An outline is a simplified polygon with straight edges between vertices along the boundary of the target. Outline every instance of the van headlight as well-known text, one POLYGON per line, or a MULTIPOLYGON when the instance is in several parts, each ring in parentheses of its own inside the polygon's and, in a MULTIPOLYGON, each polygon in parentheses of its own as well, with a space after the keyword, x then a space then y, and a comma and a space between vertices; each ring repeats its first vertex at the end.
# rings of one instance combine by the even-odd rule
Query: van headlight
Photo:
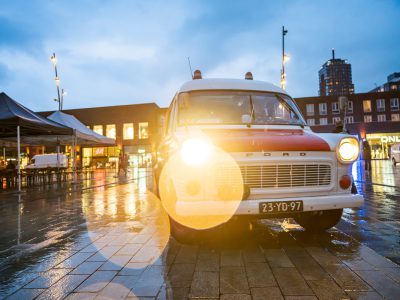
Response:
POLYGON ((340 161, 344 163, 349 163, 353 162, 358 158, 360 150, 358 140, 355 138, 343 138, 340 142, 339 146, 337 149, 337 154, 340 161))
POLYGON ((212 153, 213 147, 211 143, 202 139, 196 138, 191 138, 184 141, 181 148, 180 153, 183 160, 187 165, 192 166, 198 166, 204 164, 208 159, 212 153))

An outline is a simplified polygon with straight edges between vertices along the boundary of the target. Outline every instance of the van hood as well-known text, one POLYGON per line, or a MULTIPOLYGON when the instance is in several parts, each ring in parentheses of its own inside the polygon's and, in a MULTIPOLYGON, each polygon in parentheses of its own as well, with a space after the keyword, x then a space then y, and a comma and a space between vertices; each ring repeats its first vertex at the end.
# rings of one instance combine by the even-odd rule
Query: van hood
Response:
POLYGON ((203 132, 210 138, 214 145, 215 145, 227 152, 233 152, 286 151, 331 151, 331 146, 325 139, 312 132, 299 129, 204 129, 203 132))

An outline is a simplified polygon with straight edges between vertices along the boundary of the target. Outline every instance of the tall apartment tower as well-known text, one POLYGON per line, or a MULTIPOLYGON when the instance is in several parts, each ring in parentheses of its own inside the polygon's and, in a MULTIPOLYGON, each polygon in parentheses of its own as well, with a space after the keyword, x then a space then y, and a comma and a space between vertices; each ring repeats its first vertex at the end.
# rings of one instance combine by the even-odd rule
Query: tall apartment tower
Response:
POLYGON ((336 95, 340 96, 341 95, 354 94, 354 85, 352 82, 352 76, 351 65, 345 60, 335 58, 335 52, 332 48, 332 59, 328 60, 322 67, 319 71, 319 95, 322 96, 336 95))

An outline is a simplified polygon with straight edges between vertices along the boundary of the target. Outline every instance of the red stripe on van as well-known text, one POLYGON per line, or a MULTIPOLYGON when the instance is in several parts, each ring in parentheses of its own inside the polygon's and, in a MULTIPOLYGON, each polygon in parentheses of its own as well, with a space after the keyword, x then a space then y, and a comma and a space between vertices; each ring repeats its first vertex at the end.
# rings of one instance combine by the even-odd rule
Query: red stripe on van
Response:
POLYGON ((302 130, 298 130, 256 129, 219 129, 213 130, 204 130, 204 133, 208 135, 216 146, 217 146, 228 152, 234 152, 285 151, 331 151, 329 144, 325 140, 318 136, 302 130))

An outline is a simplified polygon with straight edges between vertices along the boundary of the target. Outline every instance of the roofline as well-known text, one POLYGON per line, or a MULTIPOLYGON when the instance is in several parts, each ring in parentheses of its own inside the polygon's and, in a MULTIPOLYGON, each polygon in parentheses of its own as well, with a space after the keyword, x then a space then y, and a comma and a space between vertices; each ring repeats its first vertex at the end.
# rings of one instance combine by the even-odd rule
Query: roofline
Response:
MULTIPOLYGON (((102 108, 112 108, 123 107, 140 106, 144 106, 148 105, 155 106, 158 108, 160 108, 157 103, 153 102, 149 102, 147 103, 141 103, 127 104, 119 105, 103 106, 99 106, 80 108, 73 108, 63 109, 62 112, 74 110, 74 111, 79 110, 95 109, 102 108)), ((37 113, 48 113, 58 111, 56 110, 52 110, 48 111, 40 111, 37 113)))
POLYGON ((367 95, 383 95, 400 94, 400 91, 396 90, 398 91, 390 91, 376 92, 372 92, 356 93, 344 95, 333 95, 319 96, 299 97, 293 97, 296 101, 301 100, 299 101, 306 100, 311 100, 323 98, 337 98, 341 96, 352 97, 362 96, 367 95))

